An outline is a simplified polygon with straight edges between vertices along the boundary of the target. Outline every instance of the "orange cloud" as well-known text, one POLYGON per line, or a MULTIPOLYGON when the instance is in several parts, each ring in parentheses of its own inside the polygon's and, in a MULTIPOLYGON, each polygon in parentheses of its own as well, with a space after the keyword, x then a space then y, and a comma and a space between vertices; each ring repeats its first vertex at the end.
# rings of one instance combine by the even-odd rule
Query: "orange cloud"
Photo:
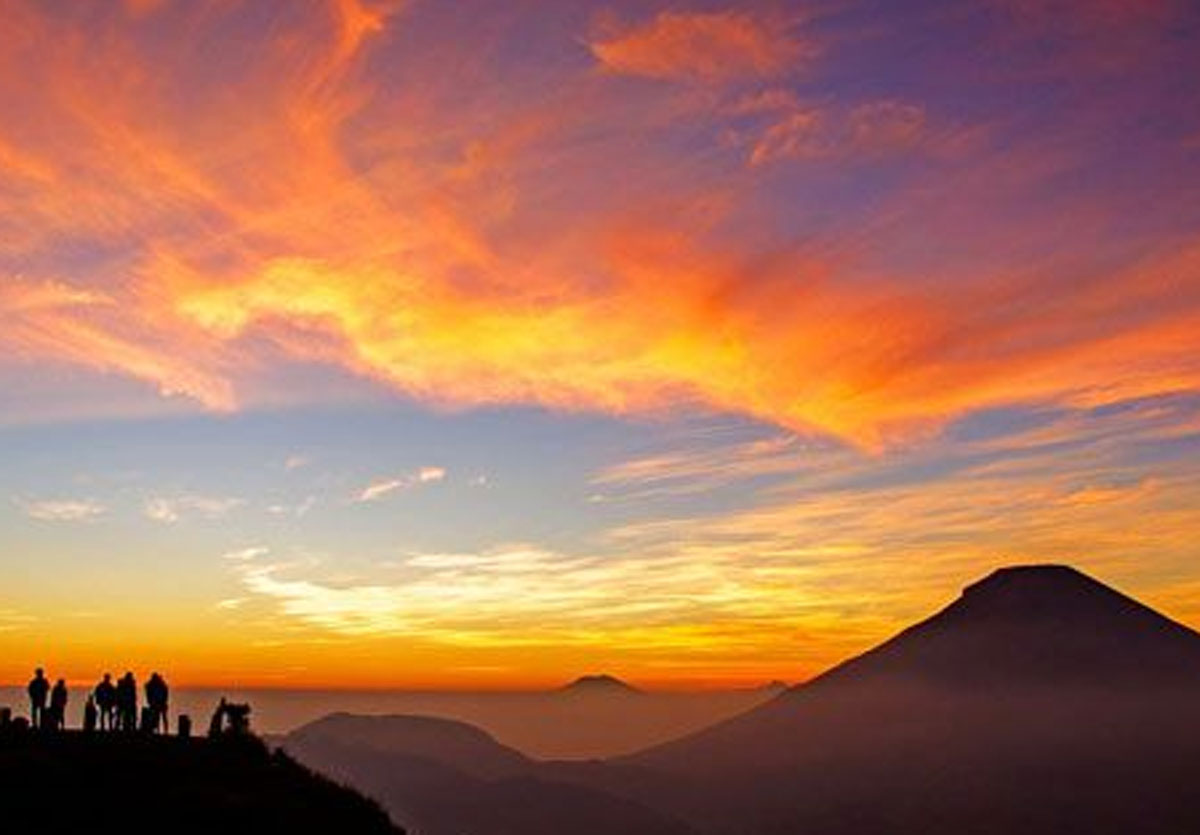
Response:
MULTIPOLYGON (((17 354, 128 375, 216 409, 256 403, 255 385, 280 358, 338 366, 423 401, 450 406, 518 403, 623 414, 702 406, 875 445, 973 409, 1028 400, 1094 402, 1197 387, 1198 248, 1181 245, 1131 268, 1099 270, 1068 288, 1054 288, 1054 276, 989 275, 971 270, 939 285, 906 275, 862 275, 850 257, 740 247, 715 232, 753 186, 687 169, 672 179, 656 156, 637 160, 645 182, 614 189, 584 135, 628 135, 628 112, 606 100, 608 79, 583 70, 546 105, 511 101, 500 87, 449 112, 417 91, 374 97, 365 55, 403 20, 393 8, 341 0, 294 19, 242 58, 235 95, 225 83, 201 86, 181 104, 171 78, 129 31, 115 24, 94 41, 17 3, 0 52, 0 96, 11 119, 0 126, 0 155, 17 163, 0 175, 6 210, 0 217, 3 245, 28 258, 77 240, 124 245, 130 254, 78 283, 9 283, 0 298, 4 345, 17 354), (31 96, 22 72, 41 66, 43 95, 31 96), (579 114, 562 104, 587 96, 579 114)), ((806 50, 794 37, 743 13, 669 14, 593 44, 597 56, 615 71, 708 79, 777 73, 806 50)), ((835 135, 872 153, 915 142, 927 128, 918 105, 867 102, 847 107, 835 135)), ((202 36, 213 21, 167 4, 155 20, 202 36)), ((787 157, 802 123, 767 142, 762 159, 787 157)), ((777 93, 751 109, 796 107, 795 99, 777 93)), ((184 54, 178 72, 191 71, 204 56, 184 54)))
POLYGON ((133 328, 130 336, 120 334, 121 312, 111 297, 53 282, 31 282, 18 279, 4 279, 0 286, 0 343, 8 363, 67 362, 105 372, 115 372, 153 384, 166 396, 181 395, 192 398, 210 408, 221 410, 234 407, 233 385, 218 372, 207 370, 202 360, 171 355, 166 340, 155 342, 155 337, 144 328, 133 328))
POLYGON ((791 34, 786 24, 740 12, 688 13, 667 11, 642 24, 628 27, 612 26, 590 44, 592 52, 605 69, 616 73, 662 79, 713 82, 742 78, 768 77, 787 71, 803 60, 813 57, 814 47, 791 34))
POLYGON ((930 293, 898 293, 874 283, 841 284, 825 279, 821 265, 783 258, 772 273, 752 274, 720 253, 695 251, 680 237, 634 233, 609 243, 609 282, 599 288, 563 287, 556 278, 529 276, 524 288, 491 293, 379 265, 343 268, 313 261, 275 261, 251 278, 213 286, 199 275, 175 297, 179 313, 224 339, 236 338, 256 325, 270 332, 273 322, 292 321, 337 336, 337 362, 424 399, 449 405, 530 402, 552 407, 619 412, 654 411, 693 401, 807 431, 814 428, 871 443, 903 430, 989 405, 1047 399, 1097 403, 1200 385, 1195 351, 1200 345, 1198 247, 1117 275, 1097 278, 1060 303, 1044 298, 1037 286, 997 282, 940 298, 930 293), (1171 294, 1183 302, 1173 310, 1154 302, 1171 294), (1044 307, 1033 317, 1023 313, 1037 303, 1044 307))

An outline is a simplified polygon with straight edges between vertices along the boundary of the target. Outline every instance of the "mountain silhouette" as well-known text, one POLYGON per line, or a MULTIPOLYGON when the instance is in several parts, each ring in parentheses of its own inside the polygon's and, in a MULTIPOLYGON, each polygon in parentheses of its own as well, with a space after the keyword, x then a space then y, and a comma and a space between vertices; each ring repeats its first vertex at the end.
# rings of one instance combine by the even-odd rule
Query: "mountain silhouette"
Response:
POLYGON ((640 694, 642 691, 616 677, 606 674, 582 676, 560 689, 564 693, 590 695, 640 694))
MULTIPOLYGON (((462 723, 407 717, 329 717, 285 737, 284 746, 304 762, 381 800, 397 822, 428 835, 549 835, 553 833, 651 835, 1102 835, 1180 835, 1200 831, 1200 806, 1193 798, 1200 767, 1200 635, 1070 567, 1038 565, 1002 569, 965 589, 948 607, 876 647, 727 721, 631 755, 600 761, 537 761, 462 723)), ((605 704, 638 704, 621 696, 605 704)))
POLYGON ((1192 684, 1200 680, 1200 635, 1069 566, 1039 565, 1005 568, 966 588, 959 599, 947 608, 873 650, 826 673, 816 681, 892 677, 965 688, 1024 685, 1055 686, 1086 684, 1105 687, 1192 684))
POLYGON ((952 605, 872 650, 732 720, 601 767, 575 769, 574 778, 657 805, 710 832, 847 834, 866 832, 913 833, 1172 833, 1200 831, 1200 804, 1191 803, 1191 786, 1200 769, 1200 635, 1081 573, 1064 565, 1005 568, 966 589, 952 605))
POLYGON ((488 779, 507 777, 528 772, 533 762, 521 753, 498 742, 485 731, 464 722, 421 716, 361 716, 339 713, 330 715, 295 730, 280 740, 285 746, 298 750, 314 749, 324 742, 349 748, 425 760, 461 771, 473 777, 488 779))
POLYGON ((695 835, 694 830, 642 804, 576 782, 559 780, 554 770, 499 743, 488 734, 463 722, 410 716, 365 717, 336 714, 309 724, 275 741, 289 753, 306 764, 379 800, 396 821, 424 835, 599 835, 618 832, 628 835, 695 835))

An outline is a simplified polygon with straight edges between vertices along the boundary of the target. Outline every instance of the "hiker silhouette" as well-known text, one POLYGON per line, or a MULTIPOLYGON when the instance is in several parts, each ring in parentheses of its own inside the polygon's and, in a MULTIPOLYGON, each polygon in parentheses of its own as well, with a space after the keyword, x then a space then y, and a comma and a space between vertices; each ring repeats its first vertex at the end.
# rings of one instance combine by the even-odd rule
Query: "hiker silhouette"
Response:
POLYGON ((228 732, 233 735, 238 736, 248 735, 250 728, 249 717, 251 709, 249 704, 241 703, 243 704, 226 704, 226 714, 228 718, 228 732))
POLYGON ((55 684, 50 695, 49 725, 52 730, 62 730, 65 726, 65 713, 68 700, 68 691, 64 680, 60 678, 55 684))
POLYGON ((94 689, 95 703, 99 713, 99 726, 101 730, 114 730, 116 725, 116 688, 111 679, 111 674, 106 672, 101 682, 94 689))
POLYGON ((30 721, 33 728, 41 728, 45 719, 45 712, 50 686, 49 682, 45 677, 43 668, 36 669, 34 678, 30 681, 27 689, 31 704, 30 721))
POLYGON ((88 734, 95 732, 97 728, 98 712, 94 696, 89 694, 85 703, 83 729, 88 734))
POLYGON ((137 730, 138 713, 137 708, 137 689, 136 682, 132 673, 127 671, 118 682, 116 686, 116 703, 118 718, 118 726, 122 731, 133 732, 137 730))
POLYGON ((166 681, 155 671, 145 685, 145 691, 147 706, 151 714, 151 731, 156 733, 161 726, 163 734, 169 733, 168 707, 169 689, 166 681))
POLYGON ((213 738, 220 736, 224 730, 224 724, 227 705, 226 699, 222 697, 210 721, 208 732, 208 737, 213 738))
POLYGON ((211 739, 222 736, 247 736, 250 732, 249 716, 251 712, 250 704, 240 703, 230 703, 223 696, 211 719, 208 734, 211 739))

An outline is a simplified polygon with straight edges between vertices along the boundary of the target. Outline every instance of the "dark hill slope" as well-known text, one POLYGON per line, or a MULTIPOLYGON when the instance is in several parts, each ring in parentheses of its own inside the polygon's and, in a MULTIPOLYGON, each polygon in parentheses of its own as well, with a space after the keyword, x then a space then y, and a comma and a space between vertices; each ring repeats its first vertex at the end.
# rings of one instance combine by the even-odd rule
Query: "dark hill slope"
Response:
POLYGON ((685 738, 612 763, 608 768, 575 769, 574 778, 660 806, 714 832, 848 835, 865 832, 932 835, 968 833, 1200 833, 1200 804, 1192 803, 1192 789, 1200 775, 1200 636, 1077 571, 1057 565, 1005 569, 968 588, 953 605, 873 650, 741 716, 685 738))
POLYGON ((302 751, 313 749, 328 741, 347 748, 428 760, 482 779, 510 777, 529 772, 533 762, 519 752, 498 742, 485 731, 463 722, 426 716, 362 716, 337 712, 310 723, 277 740, 287 748, 302 751))
POLYGON ((26 732, 0 735, 0 787, 4 825, 39 832, 120 832, 124 835, 175 833, 345 833, 349 835, 401 835, 380 807, 359 794, 315 774, 280 752, 272 753, 254 738, 216 741, 93 735, 71 732, 48 736, 26 732))
POLYGON ((307 725, 277 740, 286 750, 311 767, 353 785, 382 802, 396 820, 422 835, 605 835, 689 835, 692 830, 645 805, 592 788, 547 776, 543 766, 504 746, 476 728, 456 721, 406 716, 374 717, 335 715, 307 725))

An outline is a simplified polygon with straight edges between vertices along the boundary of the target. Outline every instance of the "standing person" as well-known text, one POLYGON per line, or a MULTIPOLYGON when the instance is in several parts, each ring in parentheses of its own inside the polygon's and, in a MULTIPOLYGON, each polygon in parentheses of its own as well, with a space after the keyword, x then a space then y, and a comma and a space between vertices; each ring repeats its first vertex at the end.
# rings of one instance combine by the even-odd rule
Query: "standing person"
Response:
POLYGON ((55 684, 50 695, 50 721, 51 727, 54 731, 65 729, 65 713, 68 701, 68 691, 64 680, 60 678, 55 684))
POLYGON ((228 706, 225 698, 222 697, 211 719, 208 732, 209 738, 215 738, 219 737, 224 733, 227 710, 228 706))
POLYGON ((102 680, 96 687, 94 692, 95 702, 99 715, 99 726, 101 730, 115 730, 116 688, 111 680, 111 674, 106 672, 102 680))
POLYGON ((84 712, 83 730, 88 734, 94 733, 97 729, 98 711, 93 694, 88 694, 86 702, 84 712))
POLYGON ((47 699, 50 689, 50 685, 44 674, 43 668, 36 669, 34 678, 30 681, 27 689, 31 704, 30 720, 33 728, 41 728, 45 720, 45 714, 47 699))
POLYGON ((145 685, 146 700, 152 715, 152 729, 156 733, 161 725, 163 733, 169 733, 168 708, 169 690, 167 682, 155 671, 145 685))
POLYGON ((127 671, 116 686, 116 697, 119 729, 129 732, 137 731, 137 688, 133 674, 127 671))

